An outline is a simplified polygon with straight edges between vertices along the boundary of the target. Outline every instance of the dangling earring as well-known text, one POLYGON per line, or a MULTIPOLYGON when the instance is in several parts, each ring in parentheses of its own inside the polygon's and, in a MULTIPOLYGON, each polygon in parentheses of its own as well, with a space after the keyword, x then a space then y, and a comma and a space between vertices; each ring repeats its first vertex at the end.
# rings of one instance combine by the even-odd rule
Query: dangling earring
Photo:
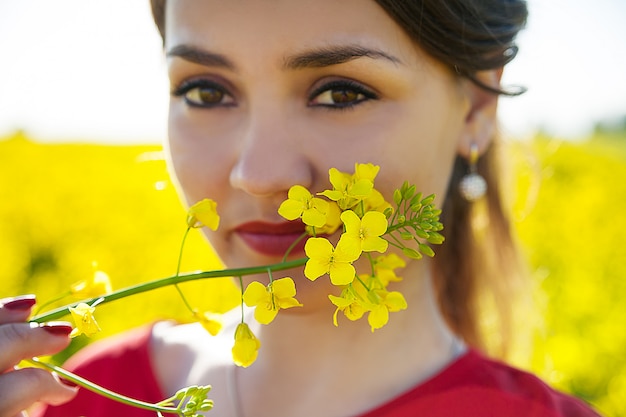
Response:
POLYGON ((459 184, 459 190, 461 195, 469 202, 473 202, 481 198, 486 194, 487 188, 487 184, 485 180, 477 171, 476 165, 479 157, 478 147, 474 142, 470 146, 470 153, 468 162, 469 164, 469 173, 462 178, 459 184))

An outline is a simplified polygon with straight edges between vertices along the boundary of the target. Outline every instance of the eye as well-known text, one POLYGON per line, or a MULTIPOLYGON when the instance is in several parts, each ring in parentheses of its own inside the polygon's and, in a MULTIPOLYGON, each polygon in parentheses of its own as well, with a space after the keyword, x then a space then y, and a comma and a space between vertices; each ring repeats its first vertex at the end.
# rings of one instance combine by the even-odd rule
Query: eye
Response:
POLYGON ((220 106, 229 106, 235 103, 234 98, 219 84, 209 80, 192 80, 181 83, 171 94, 176 97, 182 97, 189 106, 203 108, 210 108, 220 106))
POLYGON ((314 107, 343 108, 349 108, 369 100, 379 98, 373 91, 354 81, 348 80, 337 80, 325 84, 315 89, 310 96, 309 105, 314 107))

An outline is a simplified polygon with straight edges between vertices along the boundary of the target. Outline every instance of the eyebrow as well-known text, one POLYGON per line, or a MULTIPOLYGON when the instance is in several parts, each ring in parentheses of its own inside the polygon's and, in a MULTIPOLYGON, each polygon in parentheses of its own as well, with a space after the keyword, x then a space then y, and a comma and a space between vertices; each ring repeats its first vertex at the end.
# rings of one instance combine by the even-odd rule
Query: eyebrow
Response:
POLYGON ((319 48, 306 51, 285 58, 283 67, 289 69, 317 68, 335 65, 351 61, 363 57, 374 59, 385 59, 395 64, 403 62, 401 60, 380 50, 368 48, 358 45, 342 45, 340 46, 332 46, 319 48))
MULTIPOLYGON (((396 57, 377 49, 368 48, 358 45, 342 45, 340 46, 330 46, 308 50, 286 57, 283 63, 283 68, 292 70, 310 68, 320 68, 340 64, 364 57, 375 59, 383 59, 395 64, 403 62, 396 57)), ((192 45, 181 44, 173 47, 166 53, 166 57, 178 57, 197 64, 209 67, 217 67, 236 71, 236 65, 224 55, 208 51, 192 45)))
POLYGON ((218 67, 235 71, 236 67, 228 58, 223 55, 207 51, 191 45, 182 44, 172 47, 166 54, 167 57, 178 57, 197 64, 209 67, 218 67))

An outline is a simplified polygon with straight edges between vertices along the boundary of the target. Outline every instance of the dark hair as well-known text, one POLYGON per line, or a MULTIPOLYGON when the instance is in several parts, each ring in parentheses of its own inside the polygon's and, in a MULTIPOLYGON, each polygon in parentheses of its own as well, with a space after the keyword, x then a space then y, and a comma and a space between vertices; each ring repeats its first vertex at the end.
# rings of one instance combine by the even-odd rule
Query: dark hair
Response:
MULTIPOLYGON (((485 300, 482 294, 490 293, 499 313, 502 348, 507 340, 506 331, 510 328, 506 285, 519 273, 517 252, 500 196, 497 141, 494 141, 481 158, 477 168, 488 184, 488 193, 483 204, 469 203, 458 192, 460 179, 470 170, 464 158, 457 156, 443 207, 442 218, 446 239, 434 259, 433 275, 441 310, 452 329, 474 347, 485 348, 479 321, 479 304, 485 300), (478 214, 482 214, 482 223, 486 225, 482 233, 476 229, 474 220, 478 214)), ((526 2, 522 0, 375 0, 379 5, 429 54, 452 69, 458 76, 467 78, 480 87, 494 94, 515 95, 522 93, 523 89, 508 91, 484 84, 476 75, 481 71, 499 69, 512 60, 518 52, 514 41, 517 34, 524 26, 527 16, 526 2)), ((161 36, 165 39, 165 0, 151 0, 153 16, 161 36)))
MULTIPOLYGON (((459 181, 469 170, 468 163, 464 158, 457 156, 443 207, 442 218, 446 240, 434 258, 434 279, 442 312, 452 329, 474 347, 485 349, 485 341, 481 331, 479 311, 484 310, 484 304, 490 300, 498 313, 498 340, 491 340, 493 349, 504 355, 510 335, 511 289, 520 273, 520 263, 510 228, 510 222, 503 208, 501 192, 498 142, 494 140, 489 148, 479 161, 477 170, 487 181, 489 191, 483 204, 469 203, 459 193, 459 181), (483 230, 477 230, 477 217, 482 225, 483 230)), ((525 0, 375 0, 379 5, 429 54, 478 86, 492 93, 513 96, 523 93, 524 89, 502 90, 485 84, 476 77, 477 72, 502 68, 516 56, 518 49, 514 42, 517 34, 525 26, 528 13, 525 0)))

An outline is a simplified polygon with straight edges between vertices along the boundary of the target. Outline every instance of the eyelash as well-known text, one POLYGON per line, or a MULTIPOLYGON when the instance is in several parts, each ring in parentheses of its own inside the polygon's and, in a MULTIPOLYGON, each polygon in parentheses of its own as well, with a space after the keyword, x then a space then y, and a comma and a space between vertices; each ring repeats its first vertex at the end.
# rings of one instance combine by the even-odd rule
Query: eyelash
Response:
POLYGON ((182 81, 171 93, 173 97, 182 97, 190 107, 203 108, 212 108, 220 106, 224 106, 229 107, 235 104, 231 94, 222 86, 220 84, 210 80, 202 79, 191 79, 193 80, 182 81), (200 93, 202 89, 208 90, 212 90, 216 93, 221 94, 220 101, 213 103, 206 103, 202 104, 192 101, 188 95, 193 92, 196 91, 200 93), (227 103, 223 101, 227 99, 227 103))
MULTIPOLYGON (((376 93, 357 82, 350 80, 334 80, 315 88, 309 96, 309 107, 319 107, 331 110, 344 110, 351 109, 363 102, 379 98, 376 93), (350 92, 356 95, 357 99, 344 103, 337 103, 333 104, 325 103, 315 103, 314 100, 326 93, 330 93, 336 91, 350 92)), ((203 79, 194 79, 184 81, 171 91, 172 96, 184 99, 187 105, 191 107, 208 109, 220 106, 230 107, 235 105, 234 100, 224 87, 214 81, 203 79), (200 95, 202 89, 210 90, 214 93, 220 94, 219 101, 200 104, 196 101, 201 101, 201 97, 197 97, 195 101, 188 96, 195 91, 200 95)), ((333 100, 333 97, 327 97, 333 100)))
POLYGON ((357 82, 350 80, 336 80, 327 83, 315 89, 309 96, 309 102, 311 107, 322 107, 331 110, 344 110, 351 109, 360 104, 367 101, 378 99, 378 95, 376 93, 357 82), (348 103, 326 104, 320 104, 312 103, 315 99, 319 97, 324 93, 336 90, 350 91, 364 97, 348 103))

